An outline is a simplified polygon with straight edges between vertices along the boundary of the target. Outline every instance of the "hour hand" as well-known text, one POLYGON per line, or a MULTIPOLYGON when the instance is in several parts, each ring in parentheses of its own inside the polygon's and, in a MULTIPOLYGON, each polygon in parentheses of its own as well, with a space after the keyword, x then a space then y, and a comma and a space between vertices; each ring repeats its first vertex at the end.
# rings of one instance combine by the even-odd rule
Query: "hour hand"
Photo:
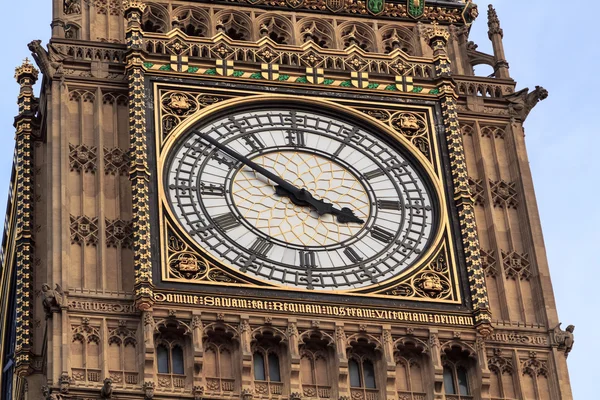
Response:
POLYGON ((334 215, 339 223, 346 223, 353 222, 362 224, 364 221, 356 216, 350 208, 345 207, 338 209, 331 204, 319 199, 314 198, 311 193, 304 189, 300 189, 298 192, 292 193, 281 186, 277 185, 275 188, 277 195, 289 197, 293 204, 300 206, 311 206, 316 210, 319 215, 330 214, 334 215))

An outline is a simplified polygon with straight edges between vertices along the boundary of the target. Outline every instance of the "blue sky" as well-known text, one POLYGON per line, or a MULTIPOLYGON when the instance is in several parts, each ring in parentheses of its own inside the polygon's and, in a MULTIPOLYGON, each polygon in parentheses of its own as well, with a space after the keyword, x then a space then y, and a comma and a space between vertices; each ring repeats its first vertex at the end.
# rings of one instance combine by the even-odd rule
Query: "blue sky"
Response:
MULTIPOLYGON (((560 318, 564 326, 575 324, 575 347, 568 360, 575 399, 597 399, 597 361, 600 357, 600 347, 594 339, 600 327, 599 319, 593 316, 600 305, 600 284, 594 274, 600 274, 598 256, 594 256, 596 246, 600 246, 599 178, 600 129, 594 119, 600 111, 595 79, 597 75, 596 62, 600 63, 597 24, 600 7, 599 2, 588 0, 573 2, 551 0, 501 1, 494 2, 504 31, 504 44, 511 75, 518 83, 518 89, 540 85, 549 90, 549 97, 534 109, 525 123, 526 139, 560 318)), ((5 19, 0 26, 0 35, 5 41, 3 46, 4 60, 0 66, 0 211, 4 209, 11 169, 14 141, 13 118, 17 111, 18 86, 13 79, 14 70, 29 53, 26 44, 33 39, 42 39, 45 44, 50 34, 51 0, 3 1, 5 19)), ((471 37, 479 46, 478 50, 491 52, 491 45, 487 37, 486 11, 488 3, 479 3, 480 15, 472 28, 471 37)))

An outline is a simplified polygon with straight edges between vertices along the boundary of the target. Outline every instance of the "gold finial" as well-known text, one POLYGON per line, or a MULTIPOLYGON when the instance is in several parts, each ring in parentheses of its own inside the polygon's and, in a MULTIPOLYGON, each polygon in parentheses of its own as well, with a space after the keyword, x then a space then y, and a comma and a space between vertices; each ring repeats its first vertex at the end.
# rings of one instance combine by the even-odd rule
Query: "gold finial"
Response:
POLYGON ((30 84, 34 84, 38 77, 39 72, 30 61, 29 58, 26 57, 20 66, 15 68, 15 73, 14 77, 18 82, 25 77, 29 77, 34 81, 30 84))
POLYGON ((426 40, 430 44, 437 40, 441 40, 445 43, 447 42, 450 36, 448 30, 439 25, 436 21, 433 21, 430 26, 425 26, 421 24, 420 25, 421 34, 426 40))
POLYGON ((126 12, 131 9, 132 10, 138 10, 143 13, 147 6, 146 5, 142 0, 122 0, 123 10, 126 12))

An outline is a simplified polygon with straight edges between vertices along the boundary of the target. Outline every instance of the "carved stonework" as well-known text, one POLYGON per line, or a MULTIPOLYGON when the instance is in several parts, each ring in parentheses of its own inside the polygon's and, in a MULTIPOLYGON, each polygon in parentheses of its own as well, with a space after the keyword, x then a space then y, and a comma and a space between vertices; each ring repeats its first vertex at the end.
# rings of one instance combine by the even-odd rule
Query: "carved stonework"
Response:
POLYGON ((94 146, 88 146, 83 144, 77 145, 69 144, 69 163, 71 171, 75 171, 80 172, 83 170, 85 172, 95 173, 97 168, 97 148, 94 146))
POLYGON ((224 100, 224 98, 215 96, 175 91, 166 91, 161 93, 161 108, 160 106, 162 125, 163 137, 165 137, 184 120, 198 110, 209 106, 220 101, 224 100))
POLYGON ((43 283, 41 291, 42 299, 42 303, 45 312, 48 317, 50 317, 52 313, 60 312, 61 308, 66 305, 65 295, 62 287, 58 284, 55 285, 54 291, 48 283, 43 283))
POLYGON ((512 359, 508 357, 503 357, 501 349, 494 349, 494 356, 488 359, 488 368, 493 372, 498 375, 507 374, 512 375, 514 371, 514 368, 512 359))
POLYGON ((64 14, 68 15, 75 14, 81 14, 81 7, 80 0, 64 0, 63 5, 63 10, 64 14))
POLYGON ((488 250, 480 249, 481 259, 483 268, 486 276, 495 277, 498 273, 496 261, 493 250, 488 250))
POLYGON ((554 344, 556 344, 559 350, 564 350, 565 356, 568 356, 573 347, 574 343, 574 333, 575 325, 568 325, 564 331, 560 328, 561 324, 560 322, 554 329, 552 335, 554 344))
POLYGON ((405 111, 394 112, 389 110, 375 109, 359 109, 364 113, 386 124, 406 138, 425 156, 431 160, 431 154, 429 129, 425 114, 405 111))
POLYGON ((142 390, 144 394, 144 400, 150 400, 154 399, 154 398, 155 383, 154 382, 146 381, 148 382, 144 382, 142 386, 142 390))
POLYGON ((490 181, 490 187, 492 196, 492 200, 495 207, 508 208, 517 208, 519 202, 517 197, 516 182, 507 182, 503 180, 495 181, 490 181))
POLYGON ((514 252, 508 252, 502 251, 502 256, 505 274, 507 279, 510 278, 514 279, 527 280, 530 278, 532 273, 530 268, 530 264, 527 254, 521 254, 514 252))
POLYGON ((194 396, 194 400, 201 400, 203 399, 204 391, 204 387, 202 386, 194 386, 192 390, 193 396, 194 396))
POLYGON ((59 382, 59 390, 61 394, 68 394, 70 389, 70 384, 74 383, 74 379, 69 376, 68 374, 64 373, 59 377, 58 384, 59 382))
POLYGON ((112 247, 131 248, 133 239, 132 232, 132 226, 131 221, 126 221, 119 219, 111 220, 107 219, 105 220, 106 228, 106 244, 108 247, 112 247))
POLYGON ((107 378, 103 380, 103 385, 100 392, 100 398, 103 399, 112 399, 113 397, 113 391, 112 384, 113 386, 113 381, 111 378, 107 378))
POLYGON ((129 155, 128 151, 117 148, 104 148, 104 160, 105 164, 104 168, 105 174, 116 175, 129 175, 129 155))
POLYGON ((76 243, 80 245, 97 245, 98 241, 98 217, 91 218, 86 216, 76 216, 70 215, 70 221, 71 243, 74 244, 76 243))
POLYGON ((490 125, 491 126, 482 126, 481 129, 481 136, 485 138, 493 138, 504 139, 505 137, 505 132, 504 128, 498 126, 494 126, 490 125))
POLYGON ((548 98, 548 91, 540 86, 536 86, 534 91, 529 92, 528 87, 517 92, 503 96, 509 103, 509 113, 514 116, 520 118, 523 122, 538 102, 548 98))
POLYGON ((496 11, 491 4, 488 7, 488 35, 490 38, 494 35, 500 35, 500 37, 503 37, 503 31, 500 27, 499 19, 496 11))
POLYGON ((468 181, 471 193, 473 200, 473 204, 483 206, 485 197, 484 196, 484 190, 483 183, 482 179, 478 179, 470 177, 468 177, 468 181))
POLYGON ((537 354, 535 351, 531 351, 528 359, 521 360, 521 369, 524 375, 526 374, 532 377, 543 376, 548 377, 548 362, 545 360, 541 360, 537 358, 537 354))
POLYGON ((168 238, 168 256, 169 275, 170 277, 183 279, 187 281, 206 281, 230 283, 244 283, 243 281, 226 272, 221 269, 214 266, 196 252, 182 240, 179 237, 173 230, 169 229, 168 238))
POLYGON ((456 295, 452 287, 450 266, 447 261, 448 257, 445 245, 438 251, 438 254, 423 268, 409 278, 404 280, 399 284, 394 285, 392 288, 382 291, 381 294, 398 297, 417 298, 442 299, 453 299, 456 295))

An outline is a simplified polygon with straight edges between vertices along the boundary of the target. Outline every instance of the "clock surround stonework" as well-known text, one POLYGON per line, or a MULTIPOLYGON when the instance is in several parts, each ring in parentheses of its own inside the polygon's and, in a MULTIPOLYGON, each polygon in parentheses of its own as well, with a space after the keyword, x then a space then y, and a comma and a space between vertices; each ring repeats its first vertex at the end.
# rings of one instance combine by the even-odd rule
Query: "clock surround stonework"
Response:
MULTIPOLYGON (((495 54, 484 54, 467 38, 478 9, 473 2, 314 0, 275 2, 261 1, 167 2, 54 0, 51 40, 46 49, 38 40, 28 45, 39 70, 28 60, 15 70, 19 86, 15 157, 3 244, 0 311, 1 399, 92 399, 401 399, 572 399, 565 359, 573 344, 573 326, 562 329, 557 316, 524 140, 523 123, 534 106, 548 95, 543 88, 515 91, 502 45, 503 33, 494 8, 488 8, 488 28, 495 54), (348 124, 347 133, 299 128, 294 116, 285 138, 270 131, 273 143, 232 118, 233 145, 266 166, 270 154, 324 165, 362 189, 355 195, 365 199, 364 227, 354 229, 276 196, 268 183, 259 205, 274 215, 284 210, 345 232, 347 239, 323 239, 333 250, 325 262, 324 247, 278 238, 242 215, 235 196, 242 184, 259 179, 223 153, 186 135, 197 127, 254 110, 286 110, 329 119, 329 126, 348 124), (189 178, 189 187, 169 178, 169 166, 181 161, 178 151, 192 153, 217 180, 189 178), (173 201, 192 192, 203 209, 230 207, 226 213, 195 215, 199 222, 186 228, 175 217, 173 201), (406 188, 392 193, 375 187, 383 175, 387 186, 406 175, 427 204, 415 203, 406 188), (373 167, 355 156, 362 142, 367 150, 378 145, 396 156, 373 167), (395 219, 428 225, 432 231, 413 240, 395 219), (277 254, 295 266, 259 273, 277 254), (488 64, 496 71, 489 77, 474 76, 473 65, 488 64), (214 228, 230 241, 208 245, 214 228), (342 146, 335 154, 314 144, 318 141, 342 146), (343 285, 342 264, 357 281, 343 285), (408 261, 389 267, 388 261, 404 254, 408 261), (32 85, 41 77, 41 95, 36 98, 32 85), (292 283, 280 277, 302 270, 292 283), (226 236, 237 228, 246 230, 243 235, 226 236), (326 263, 332 273, 317 275, 326 263)), ((357 206, 358 200, 333 206, 357 206)))

